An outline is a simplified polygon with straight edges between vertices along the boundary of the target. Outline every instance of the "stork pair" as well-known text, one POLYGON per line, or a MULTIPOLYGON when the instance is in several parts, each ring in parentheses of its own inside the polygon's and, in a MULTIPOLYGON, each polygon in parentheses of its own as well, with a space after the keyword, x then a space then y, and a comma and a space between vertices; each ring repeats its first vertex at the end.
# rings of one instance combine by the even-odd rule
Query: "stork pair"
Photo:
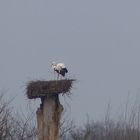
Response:
POLYGON ((53 70, 54 72, 54 74, 57 73, 57 80, 59 80, 59 77, 62 79, 62 77, 65 77, 65 74, 68 73, 68 71, 64 63, 56 63, 56 62, 52 62, 51 68, 52 67, 53 70), (61 76, 61 77, 60 76, 61 76))

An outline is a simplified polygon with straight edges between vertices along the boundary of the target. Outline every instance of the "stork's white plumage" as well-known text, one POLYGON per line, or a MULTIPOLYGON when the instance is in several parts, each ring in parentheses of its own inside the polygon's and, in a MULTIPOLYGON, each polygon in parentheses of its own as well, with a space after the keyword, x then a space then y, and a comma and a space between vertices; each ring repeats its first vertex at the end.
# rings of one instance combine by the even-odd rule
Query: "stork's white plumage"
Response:
POLYGON ((58 74, 57 77, 57 81, 59 79, 59 75, 60 75, 64 77, 65 77, 65 74, 69 72, 68 71, 64 63, 58 63, 52 62, 52 68, 54 71, 55 72, 58 74))

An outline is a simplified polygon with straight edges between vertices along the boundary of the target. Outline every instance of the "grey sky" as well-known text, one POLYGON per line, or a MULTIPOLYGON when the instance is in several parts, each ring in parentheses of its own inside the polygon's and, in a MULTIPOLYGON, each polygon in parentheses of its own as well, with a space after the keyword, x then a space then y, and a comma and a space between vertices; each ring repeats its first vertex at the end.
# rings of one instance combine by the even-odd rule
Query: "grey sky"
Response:
POLYGON ((68 76, 79 79, 78 80, 73 91, 72 101, 70 101, 71 111, 72 117, 78 121, 82 121, 87 113, 95 119, 103 117, 105 106, 110 100, 113 107, 118 107, 120 103, 125 102, 129 90, 135 97, 135 94, 140 87, 140 16, 140 1, 136 0, 119 0, 115 1, 111 0, 49 0, 8 0, 6 1, 0 1, 0 68, 0 90, 7 89, 7 96, 14 97, 16 94, 17 96, 14 102, 14 106, 22 106, 27 104, 25 93, 25 85, 29 80, 40 79, 48 80, 53 78, 50 68, 51 61, 55 61, 64 62, 68 67, 70 72, 68 76))

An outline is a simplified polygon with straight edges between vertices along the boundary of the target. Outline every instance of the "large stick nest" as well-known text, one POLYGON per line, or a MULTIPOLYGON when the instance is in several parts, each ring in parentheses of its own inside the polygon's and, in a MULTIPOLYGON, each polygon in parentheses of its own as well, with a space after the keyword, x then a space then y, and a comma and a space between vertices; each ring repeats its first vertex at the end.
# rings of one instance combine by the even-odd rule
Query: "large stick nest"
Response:
POLYGON ((47 81, 43 81, 37 80, 39 81, 33 81, 29 82, 27 86, 27 90, 26 94, 29 99, 32 99, 44 97, 48 95, 49 94, 58 94, 63 93, 61 94, 70 93, 70 91, 72 87, 73 81, 76 81, 73 79, 67 79, 65 80, 61 80, 47 81))

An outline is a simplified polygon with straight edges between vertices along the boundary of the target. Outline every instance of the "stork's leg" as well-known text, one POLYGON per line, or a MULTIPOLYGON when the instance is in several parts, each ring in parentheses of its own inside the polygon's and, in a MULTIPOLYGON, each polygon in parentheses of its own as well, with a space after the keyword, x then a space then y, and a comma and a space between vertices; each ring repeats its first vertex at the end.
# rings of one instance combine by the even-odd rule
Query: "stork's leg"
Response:
POLYGON ((58 81, 59 79, 59 74, 58 72, 57 79, 58 81))
POLYGON ((54 70, 54 81, 55 79, 55 74, 56 74, 54 70))

